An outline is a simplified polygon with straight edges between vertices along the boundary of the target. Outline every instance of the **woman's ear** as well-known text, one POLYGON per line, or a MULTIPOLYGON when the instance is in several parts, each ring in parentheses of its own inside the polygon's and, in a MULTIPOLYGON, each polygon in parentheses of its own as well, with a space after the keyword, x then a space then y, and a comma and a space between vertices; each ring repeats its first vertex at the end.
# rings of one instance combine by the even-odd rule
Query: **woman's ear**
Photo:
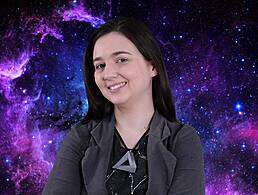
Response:
POLYGON ((151 76, 153 77, 157 75, 157 71, 155 67, 151 61, 149 61, 148 64, 151 76))
POLYGON ((153 77, 157 75, 157 71, 155 67, 152 65, 152 68, 151 72, 152 70, 152 75, 153 77))
POLYGON ((151 76, 153 77, 157 75, 158 73, 157 74, 157 70, 151 61, 150 64, 149 64, 151 68, 151 76))

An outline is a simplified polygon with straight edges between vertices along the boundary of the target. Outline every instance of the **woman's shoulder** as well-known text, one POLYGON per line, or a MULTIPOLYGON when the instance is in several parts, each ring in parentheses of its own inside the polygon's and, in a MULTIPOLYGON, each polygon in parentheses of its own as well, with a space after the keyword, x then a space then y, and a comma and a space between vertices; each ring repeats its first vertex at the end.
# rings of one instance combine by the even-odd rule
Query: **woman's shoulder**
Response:
POLYGON ((189 124, 179 122, 180 126, 180 128, 179 128, 177 133, 178 133, 182 136, 186 136, 190 134, 191 135, 197 135, 198 133, 196 129, 196 128, 189 124))
POLYGON ((84 139, 85 137, 89 137, 92 130, 93 129, 99 124, 100 120, 90 120, 86 122, 84 122, 82 120, 78 121, 79 122, 73 124, 72 126, 71 124, 71 129, 70 133, 79 138, 84 139))
POLYGON ((173 137, 177 136, 178 138, 178 136, 182 137, 189 136, 195 136, 197 135, 198 137, 198 134, 196 130, 192 125, 180 122, 180 121, 173 122, 169 121, 167 121, 167 125, 170 130, 171 133, 173 137))
POLYGON ((94 128, 99 122, 100 121, 91 120, 86 123, 81 121, 75 123, 71 125, 71 127, 69 131, 65 137, 63 141, 63 146, 68 146, 69 148, 73 148, 74 150, 83 152, 88 146, 91 135, 91 132, 94 128))
POLYGON ((177 146, 177 148, 182 146, 183 147, 187 147, 187 145, 195 145, 201 147, 201 140, 197 130, 196 129, 196 128, 191 125, 185 123, 179 122, 170 122, 170 120, 167 124, 170 130, 171 134, 172 150, 174 150, 177 146))

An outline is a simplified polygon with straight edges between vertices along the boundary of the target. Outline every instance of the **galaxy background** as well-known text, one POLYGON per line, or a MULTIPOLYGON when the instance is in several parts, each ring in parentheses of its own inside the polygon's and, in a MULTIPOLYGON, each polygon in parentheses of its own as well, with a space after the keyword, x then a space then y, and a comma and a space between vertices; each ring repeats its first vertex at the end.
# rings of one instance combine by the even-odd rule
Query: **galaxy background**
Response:
POLYGON ((258 2, 254 0, 217 1, 189 0, 163 1, 154 0, 138 1, 107 0, 81 1, 77 0, 67 1, 9 1, 0 2, 0 140, 0 195, 27 194, 41 194, 59 147, 72 124, 78 122, 87 113, 88 105, 82 74, 83 53, 92 32, 107 20, 117 16, 132 16, 146 23, 154 34, 161 48, 169 77, 171 90, 175 101, 178 120, 184 123, 192 125, 198 132, 204 148, 206 191, 206 195, 251 195, 258 194, 258 73, 258 2))

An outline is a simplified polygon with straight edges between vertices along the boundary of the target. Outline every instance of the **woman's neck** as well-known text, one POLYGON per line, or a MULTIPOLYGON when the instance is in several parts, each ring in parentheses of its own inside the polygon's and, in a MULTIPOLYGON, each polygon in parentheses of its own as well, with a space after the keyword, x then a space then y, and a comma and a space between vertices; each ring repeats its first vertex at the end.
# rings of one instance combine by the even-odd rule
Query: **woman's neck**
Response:
POLYGON ((125 133, 131 133, 129 132, 136 133, 141 133, 144 131, 146 131, 152 117, 155 111, 154 108, 153 103, 150 105, 146 105, 142 104, 142 106, 133 105, 135 106, 128 108, 114 107, 114 112, 116 120, 116 127, 120 132, 125 133))

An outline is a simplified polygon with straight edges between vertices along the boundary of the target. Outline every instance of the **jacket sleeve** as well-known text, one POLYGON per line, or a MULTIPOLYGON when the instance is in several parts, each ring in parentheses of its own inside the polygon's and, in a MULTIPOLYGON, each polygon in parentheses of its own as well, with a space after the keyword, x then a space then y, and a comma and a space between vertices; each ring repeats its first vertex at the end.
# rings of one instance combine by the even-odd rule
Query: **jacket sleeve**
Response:
POLYGON ((81 138, 78 132, 78 129, 73 125, 70 132, 66 136, 60 148, 55 160, 54 164, 42 193, 44 195, 79 195, 83 190, 85 195, 87 194, 83 189, 83 180, 81 171, 81 167, 80 163, 83 156, 83 152, 84 150, 85 144, 82 143, 81 138))
POLYGON ((174 176, 171 185, 169 189, 168 195, 205 195, 205 182, 204 165, 203 150, 202 146, 201 141, 195 129, 190 126, 185 124, 179 131, 176 136, 174 140, 174 153, 177 159, 177 164, 175 168, 174 176))

